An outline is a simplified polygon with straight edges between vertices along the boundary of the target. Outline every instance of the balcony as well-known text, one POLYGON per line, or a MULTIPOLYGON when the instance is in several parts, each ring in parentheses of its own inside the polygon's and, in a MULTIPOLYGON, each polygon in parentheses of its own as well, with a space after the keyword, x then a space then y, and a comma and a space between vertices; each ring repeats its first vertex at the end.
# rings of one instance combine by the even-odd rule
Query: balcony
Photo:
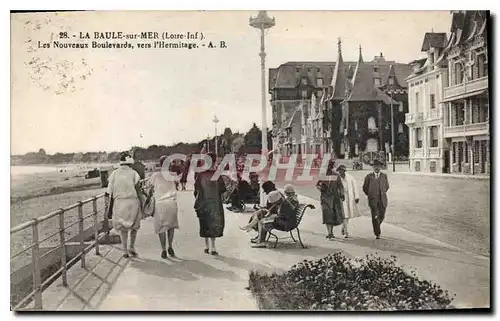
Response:
POLYGON ((468 136, 485 135, 489 135, 489 122, 483 122, 479 123, 468 124, 455 126, 444 127, 444 138, 459 137, 468 136))
POLYGON ((441 108, 432 108, 427 114, 426 120, 437 120, 442 118, 441 108))
POLYGON ((457 99, 462 98, 466 98, 462 96, 470 93, 479 92, 483 90, 488 90, 488 76, 484 77, 465 82, 464 83, 444 88, 444 92, 443 101, 448 101, 453 100, 455 96, 457 99))
POLYGON ((415 122, 424 120, 424 113, 422 112, 417 112, 415 113, 406 113, 405 116, 405 122, 407 125, 415 122))

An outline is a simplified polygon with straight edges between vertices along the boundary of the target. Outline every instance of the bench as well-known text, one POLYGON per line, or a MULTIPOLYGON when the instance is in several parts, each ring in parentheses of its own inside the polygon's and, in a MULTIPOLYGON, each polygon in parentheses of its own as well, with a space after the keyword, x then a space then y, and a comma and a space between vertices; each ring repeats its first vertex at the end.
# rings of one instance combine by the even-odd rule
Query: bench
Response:
MULTIPOLYGON (((274 228, 267 230, 268 234, 267 240, 265 241, 269 241, 270 237, 273 236, 276 240, 274 244, 273 248, 276 248, 279 240, 278 236, 273 233, 273 229, 275 231, 288 232, 290 233, 290 238, 295 242, 297 242, 292 233, 295 229, 297 231, 298 239, 302 247, 302 248, 306 248, 301 239, 299 228, 299 226, 305 212, 308 208, 313 209, 315 209, 315 206, 311 204, 299 204, 299 205, 296 210, 296 225, 291 228, 292 229, 284 230, 274 228)), ((289 237, 283 237, 280 239, 288 239, 289 237)))

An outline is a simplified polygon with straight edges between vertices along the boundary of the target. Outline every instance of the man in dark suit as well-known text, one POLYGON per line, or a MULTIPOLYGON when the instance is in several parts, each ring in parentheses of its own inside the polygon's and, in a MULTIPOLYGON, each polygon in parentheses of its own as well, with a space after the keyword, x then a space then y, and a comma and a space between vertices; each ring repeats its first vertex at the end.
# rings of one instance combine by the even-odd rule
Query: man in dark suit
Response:
POLYGON ((363 189, 364 193, 367 195, 372 217, 372 223, 374 232, 376 239, 380 239, 381 230, 380 226, 384 219, 388 201, 387 197, 387 193, 389 186, 387 175, 381 172, 380 173, 381 161, 375 160, 373 164, 373 172, 367 175, 364 180, 363 189))

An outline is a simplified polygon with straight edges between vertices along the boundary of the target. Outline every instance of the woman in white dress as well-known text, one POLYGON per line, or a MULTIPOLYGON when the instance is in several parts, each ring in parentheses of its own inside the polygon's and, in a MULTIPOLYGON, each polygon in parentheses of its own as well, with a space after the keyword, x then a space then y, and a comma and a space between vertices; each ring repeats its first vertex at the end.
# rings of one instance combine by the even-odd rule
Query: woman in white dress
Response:
POLYGON ((355 218, 361 216, 358 206, 359 200, 359 193, 357 185, 355 180, 350 174, 346 173, 346 166, 342 164, 337 167, 337 172, 339 173, 344 190, 344 197, 343 205, 344 217, 342 230, 342 234, 347 238, 349 237, 348 228, 348 223, 351 218, 355 218))
POLYGON ((138 173, 130 167, 134 162, 133 158, 127 153, 121 153, 120 158, 120 167, 111 173, 109 178, 107 192, 110 196, 112 200, 112 217, 114 229, 120 232, 123 249, 124 252, 123 257, 128 259, 129 255, 137 256, 135 249, 135 244, 137 233, 140 227, 141 215, 140 215, 142 206, 140 196, 141 192, 140 187, 140 178, 138 173), (127 247, 127 240, 130 231, 130 246, 128 251, 127 247))
MULTIPOLYGON (((149 180, 155 200, 154 221, 154 225, 155 233, 159 235, 160 243, 162 249, 161 256, 163 258, 167 258, 167 251, 170 256, 175 257, 175 253, 173 249, 174 230, 179 228, 178 219, 177 190, 175 182, 167 178, 168 172, 163 175, 163 171, 168 170, 169 166, 163 166, 166 156, 162 156, 160 159, 160 170, 153 173, 149 180), (166 247, 167 237, 168 235, 168 248, 166 247)), ((178 175, 175 173, 171 173, 171 175, 178 175)))

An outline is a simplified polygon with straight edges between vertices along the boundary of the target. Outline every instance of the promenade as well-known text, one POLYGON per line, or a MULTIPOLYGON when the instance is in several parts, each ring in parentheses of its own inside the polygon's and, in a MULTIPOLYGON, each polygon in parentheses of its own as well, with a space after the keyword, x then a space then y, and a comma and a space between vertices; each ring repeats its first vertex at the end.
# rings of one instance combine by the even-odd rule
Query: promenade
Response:
MULTIPOLYGON (((198 235, 198 223, 193 208, 193 195, 192 190, 186 192, 178 192, 180 230, 176 231, 174 246, 178 258, 161 259, 158 238, 153 232, 153 219, 143 220, 136 247, 140 257, 127 260, 120 257, 122 253, 119 245, 106 246, 103 257, 88 255, 87 271, 76 265, 70 269, 73 277, 69 288, 62 287, 59 279, 43 293, 44 309, 53 310, 99 310, 103 311, 144 310, 259 310, 249 290, 244 289, 248 286, 248 274, 252 269, 267 272, 283 272, 296 263, 305 259, 316 259, 339 251, 349 256, 361 256, 376 252, 383 256, 396 255, 398 262, 409 269, 414 268, 420 277, 435 282, 456 295, 453 303, 457 308, 490 307, 490 259, 389 224, 382 224, 382 240, 374 240, 370 218, 366 216, 352 220, 350 229, 352 236, 348 239, 338 237, 333 241, 326 240, 321 218, 319 201, 300 195, 299 201, 316 205, 316 210, 308 210, 300 226, 302 238, 308 248, 302 249, 299 244, 279 243, 277 249, 252 249, 249 240, 254 233, 245 233, 238 228, 248 221, 250 213, 234 213, 226 211, 225 236, 217 241, 218 257, 203 253, 204 242, 198 235)), ((340 237, 340 228, 336 228, 335 234, 340 237)))

